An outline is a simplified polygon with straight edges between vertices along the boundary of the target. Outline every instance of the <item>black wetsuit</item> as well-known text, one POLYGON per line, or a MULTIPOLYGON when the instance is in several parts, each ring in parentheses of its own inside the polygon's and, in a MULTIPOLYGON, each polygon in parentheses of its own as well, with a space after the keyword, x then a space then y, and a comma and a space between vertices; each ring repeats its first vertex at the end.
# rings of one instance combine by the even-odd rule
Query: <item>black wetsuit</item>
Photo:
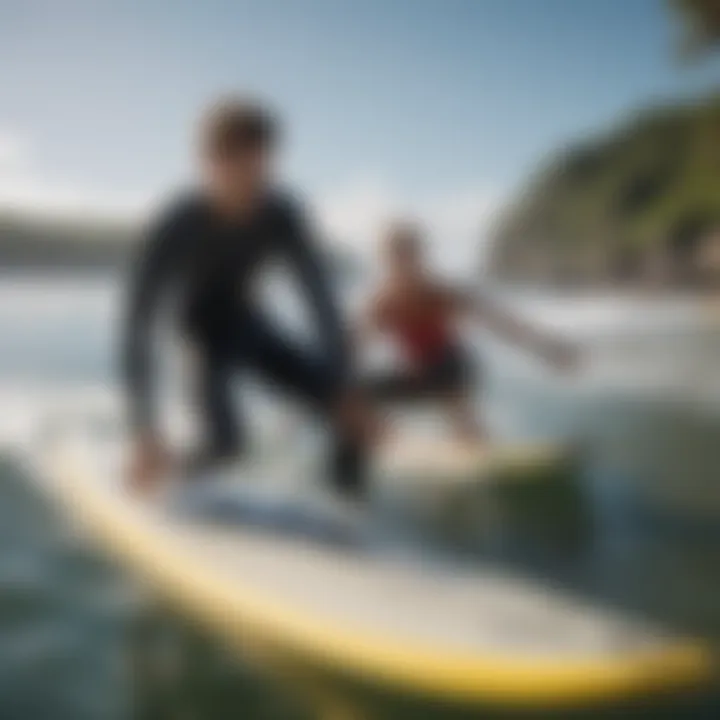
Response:
MULTIPOLYGON (((181 333, 189 339, 199 360, 197 401, 206 436, 202 456, 212 459, 236 454, 243 450, 244 432, 229 391, 229 381, 237 368, 250 368, 266 380, 303 399, 319 411, 326 414, 346 382, 348 367, 347 345, 343 326, 327 276, 302 213, 288 197, 271 194, 249 218, 234 222, 218 215, 199 192, 174 203, 151 231, 135 269, 129 300, 129 312, 125 343, 125 370, 134 430, 152 433, 155 429, 150 356, 150 333, 156 310, 167 291, 173 289, 174 311, 181 333), (317 316, 323 347, 315 354, 291 342, 262 313, 253 296, 253 284, 268 261, 283 260, 299 275, 300 285, 317 316)), ((341 486, 356 490, 362 485, 362 452, 350 440, 338 435, 334 444, 332 475, 341 486)))

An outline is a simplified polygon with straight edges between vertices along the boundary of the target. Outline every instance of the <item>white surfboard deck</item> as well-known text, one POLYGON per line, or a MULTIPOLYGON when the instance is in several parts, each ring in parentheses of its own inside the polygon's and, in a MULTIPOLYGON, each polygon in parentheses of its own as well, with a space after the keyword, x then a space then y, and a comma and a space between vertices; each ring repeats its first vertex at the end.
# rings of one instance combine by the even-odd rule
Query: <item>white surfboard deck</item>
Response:
POLYGON ((529 442, 489 441, 481 443, 462 442, 451 438, 436 438, 408 432, 395 436, 381 447, 374 465, 381 482, 410 481, 452 484, 499 480, 510 477, 530 479, 544 473, 549 469, 559 468, 568 461, 570 453, 562 444, 546 442, 529 442))
POLYGON ((91 537, 130 570, 148 579, 158 590, 219 631, 226 642, 241 649, 248 641, 324 673, 343 672, 391 689, 469 703, 537 707, 600 702, 610 697, 639 696, 661 689, 693 687, 708 677, 712 666, 707 648, 644 621, 486 566, 469 571, 400 562, 349 549, 341 543, 299 539, 241 524, 230 527, 175 510, 165 497, 148 503, 125 492, 121 470, 125 444, 118 438, 101 444, 72 433, 35 457, 42 488, 81 522, 91 537))

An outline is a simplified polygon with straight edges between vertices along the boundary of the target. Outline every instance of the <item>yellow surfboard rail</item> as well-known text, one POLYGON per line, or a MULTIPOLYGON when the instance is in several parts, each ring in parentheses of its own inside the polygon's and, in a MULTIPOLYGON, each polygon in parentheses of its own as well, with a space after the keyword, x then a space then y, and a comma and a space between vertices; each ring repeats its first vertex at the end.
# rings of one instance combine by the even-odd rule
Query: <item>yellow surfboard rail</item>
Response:
POLYGON ((266 596, 216 572, 181 551, 176 542, 165 536, 169 531, 139 504, 118 513, 100 491, 92 492, 97 482, 82 465, 65 456, 52 460, 52 473, 58 494, 107 550, 196 618, 220 632, 225 641, 242 650, 254 650, 270 664, 311 668, 319 675, 355 678, 391 692, 478 707, 499 706, 510 709, 557 709, 575 706, 589 706, 661 693, 690 691, 709 683, 717 671, 712 651, 702 642, 680 640, 662 649, 633 652, 618 658, 595 658, 562 661, 539 657, 523 659, 493 652, 484 656, 395 640, 386 636, 359 631, 266 596))

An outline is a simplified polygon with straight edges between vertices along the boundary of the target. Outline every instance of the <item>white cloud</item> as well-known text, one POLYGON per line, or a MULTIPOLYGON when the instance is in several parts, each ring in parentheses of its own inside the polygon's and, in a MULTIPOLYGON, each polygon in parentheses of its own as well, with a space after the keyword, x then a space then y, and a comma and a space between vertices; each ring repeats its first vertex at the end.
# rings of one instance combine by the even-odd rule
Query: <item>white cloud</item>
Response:
POLYGON ((350 186, 333 190, 326 194, 321 194, 317 199, 317 206, 320 225, 332 239, 362 252, 369 251, 373 246, 374 239, 384 223, 401 212, 397 198, 387 188, 376 182, 361 181, 350 186))
POLYGON ((443 269, 454 271, 475 271, 484 257, 488 226, 501 201, 500 192, 483 186, 464 188, 429 196, 411 197, 379 181, 366 180, 321 194, 317 204, 319 223, 330 237, 364 254, 371 255, 374 250, 380 230, 391 218, 404 217, 416 218, 428 231, 432 253, 443 269))
POLYGON ((31 146, 27 140, 20 135, 7 131, 0 130, 0 207, 40 214, 118 218, 134 217, 148 206, 148 198, 123 196, 64 180, 54 179, 41 172, 32 162, 31 146))
POLYGON ((30 157, 29 150, 29 146, 25 138, 20 135, 10 131, 0 128, 0 173, 10 171, 15 171, 26 165, 30 157))
POLYGON ((120 197, 111 193, 45 178, 29 173, 14 173, 8 174, 0 172, 0 207, 40 214, 83 217, 132 218, 140 214, 148 204, 145 198, 120 197))
MULTIPOLYGON (((415 218, 428 230, 433 254, 440 266, 447 270, 471 272, 476 270, 482 258, 487 226, 500 201, 500 192, 486 186, 466 187, 424 196, 411 196, 385 182, 371 177, 316 195, 319 223, 330 238, 366 256, 372 256, 382 227, 391 219, 401 217, 415 218)), ((145 195, 125 196, 65 180, 54 179, 41 172, 33 163, 30 144, 19 135, 0 130, 0 208, 11 208, 38 214, 91 217, 132 218, 146 211, 155 198, 145 195)))

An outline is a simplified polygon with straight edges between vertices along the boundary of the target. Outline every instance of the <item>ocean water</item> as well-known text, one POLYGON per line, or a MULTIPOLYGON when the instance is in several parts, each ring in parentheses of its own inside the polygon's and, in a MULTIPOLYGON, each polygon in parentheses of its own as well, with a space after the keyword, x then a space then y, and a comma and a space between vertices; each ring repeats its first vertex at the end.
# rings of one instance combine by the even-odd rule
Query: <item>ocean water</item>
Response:
MULTIPOLYGON (((593 500, 596 530, 588 547, 559 547, 547 553, 521 543, 501 549, 472 535, 458 537, 457 528, 433 527, 433 542, 468 561, 490 557, 543 579, 573 587, 597 600, 629 609, 720 643, 720 373, 720 320, 713 309, 691 298, 644 300, 598 296, 572 299, 513 293, 508 300, 543 325, 570 334, 584 346, 584 367, 572 378, 557 377, 523 355, 475 332, 470 335, 483 369, 483 390, 477 401, 493 432, 502 437, 573 438, 585 457, 583 479, 593 500)), ((313 717, 312 708, 226 652, 221 639, 209 637, 174 615, 84 542, 36 492, 17 458, 53 396, 81 398, 112 389, 115 380, 119 284, 116 278, 44 278, 27 276, 0 279, 0 628, 0 720, 78 720, 146 718, 272 718, 313 717)), ((720 701, 704 698, 685 713, 688 718, 720 717, 720 701)), ((292 303, 277 311, 292 320, 292 303)))

